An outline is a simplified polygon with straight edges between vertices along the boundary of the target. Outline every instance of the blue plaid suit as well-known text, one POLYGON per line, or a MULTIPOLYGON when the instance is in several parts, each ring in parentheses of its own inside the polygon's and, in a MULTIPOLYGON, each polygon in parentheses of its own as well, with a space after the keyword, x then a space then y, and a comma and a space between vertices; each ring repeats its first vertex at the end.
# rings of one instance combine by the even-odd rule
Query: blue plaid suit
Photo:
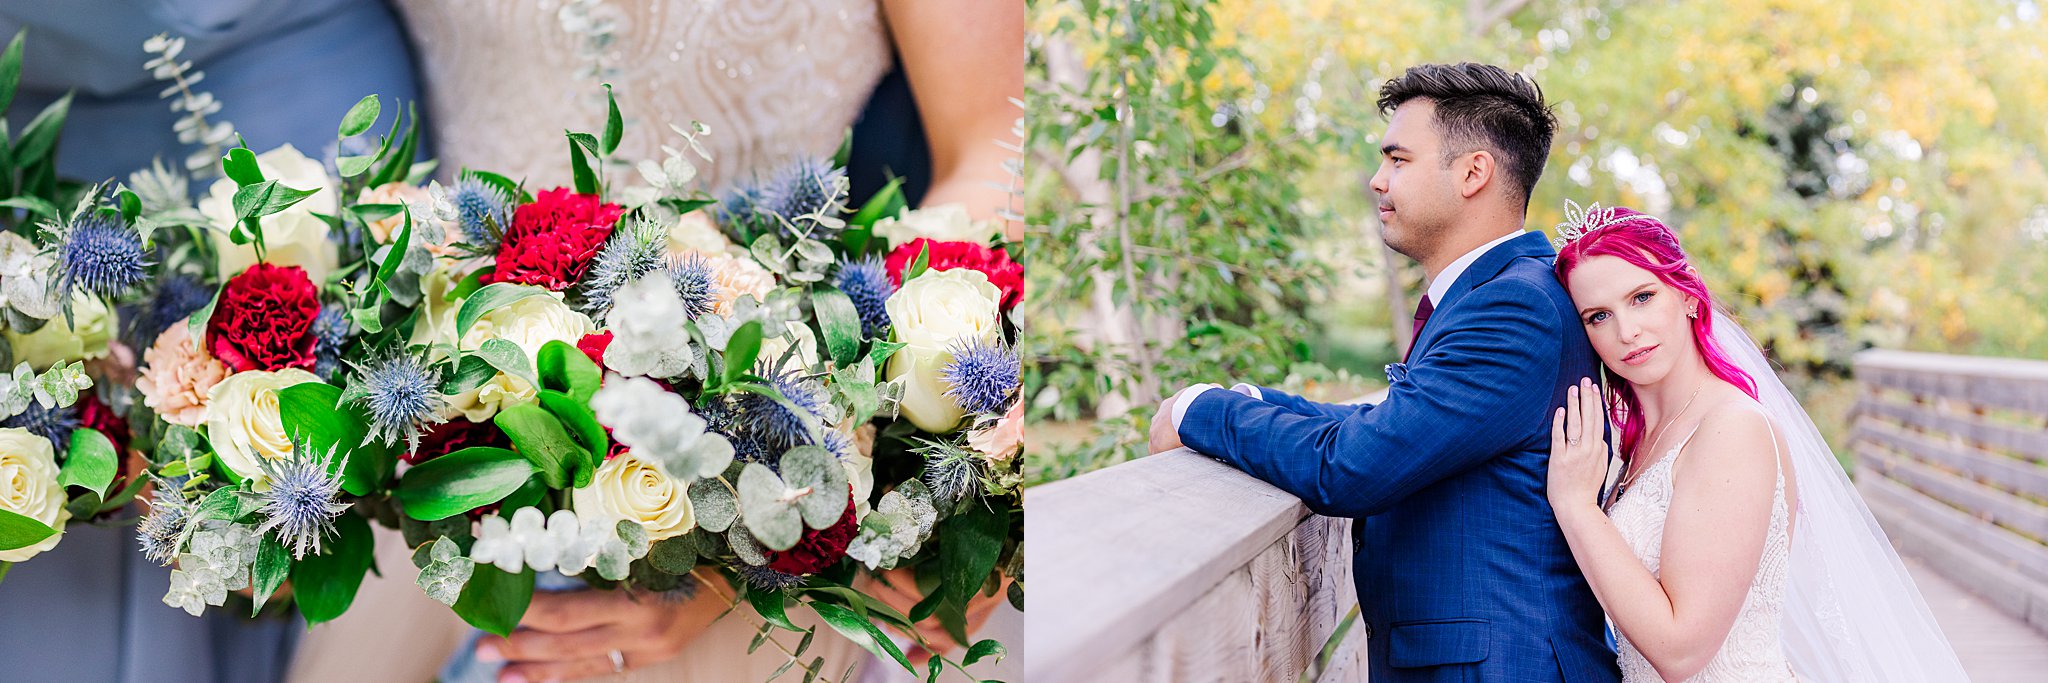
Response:
POLYGON ((1405 378, 1394 383, 1383 403, 1365 406, 1321 404, 1262 387, 1264 401, 1228 391, 1204 391, 1189 407, 1178 430, 1184 443, 1299 497, 1318 514, 1354 518, 1354 577, 1369 638, 1370 679, 1376 683, 1439 681, 1618 681, 1619 675, 1601 609, 1576 566, 1544 494, 1551 414, 1578 378, 1594 375, 1598 362, 1565 291, 1550 272, 1554 252, 1541 233, 1529 233, 1494 247, 1458 276, 1417 340, 1405 378))

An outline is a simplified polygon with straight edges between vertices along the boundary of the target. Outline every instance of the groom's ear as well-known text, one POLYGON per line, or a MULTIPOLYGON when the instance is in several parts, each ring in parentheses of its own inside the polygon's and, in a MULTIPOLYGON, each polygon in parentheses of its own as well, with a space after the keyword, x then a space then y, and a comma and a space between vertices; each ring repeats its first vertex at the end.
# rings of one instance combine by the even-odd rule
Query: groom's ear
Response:
POLYGON ((1496 158, 1488 151, 1482 149, 1468 152, 1460 156, 1455 165, 1454 172, 1461 196, 1466 199, 1473 199, 1495 179, 1499 169, 1496 158))

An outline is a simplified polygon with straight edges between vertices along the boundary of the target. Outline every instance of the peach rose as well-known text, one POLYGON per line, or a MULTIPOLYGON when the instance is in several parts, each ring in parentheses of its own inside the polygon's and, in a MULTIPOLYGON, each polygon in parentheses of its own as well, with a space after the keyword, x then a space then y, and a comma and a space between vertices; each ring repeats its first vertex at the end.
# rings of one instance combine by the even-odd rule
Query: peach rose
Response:
POLYGON ((193 340, 186 323, 181 320, 160 334, 153 345, 144 352, 145 367, 139 373, 134 384, 143 395, 145 404, 154 410, 167 422, 188 427, 196 427, 205 421, 209 390, 230 374, 226 366, 193 340))

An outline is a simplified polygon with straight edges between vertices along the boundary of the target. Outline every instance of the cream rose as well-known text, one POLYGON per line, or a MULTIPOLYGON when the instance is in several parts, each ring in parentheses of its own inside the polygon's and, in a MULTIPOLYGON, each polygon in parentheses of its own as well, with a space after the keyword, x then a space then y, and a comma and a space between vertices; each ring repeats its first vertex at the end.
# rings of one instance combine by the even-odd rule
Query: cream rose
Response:
POLYGON ((0 509, 26 516, 53 528, 57 533, 33 545, 0 552, 0 562, 21 562, 56 546, 61 539, 70 514, 65 508, 67 498, 63 487, 58 485, 59 472, 51 442, 22 428, 0 428, 0 509))
MULTIPOLYGON (((338 206, 338 191, 321 163, 307 157, 288 144, 257 156, 257 164, 265 179, 299 190, 317 190, 314 194, 281 212, 262 218, 261 223, 268 262, 277 265, 294 265, 302 267, 317 286, 336 269, 336 250, 329 240, 329 225, 313 214, 334 215, 338 206)), ((215 182, 198 204, 198 209, 213 225, 214 243, 219 256, 219 271, 223 279, 239 273, 257 261, 254 243, 235 245, 228 236, 235 223, 233 198, 239 186, 231 179, 224 178, 215 182)))
MULTIPOLYGON (((392 204, 405 206, 412 215, 415 233, 426 231, 428 222, 432 220, 432 200, 426 189, 400 182, 392 182, 373 188, 365 188, 359 195, 358 204, 392 204)), ((390 216, 370 222, 365 226, 374 241, 381 244, 390 242, 395 235, 404 225, 405 212, 394 212, 390 216)))
POLYGON ((260 481, 264 478, 259 459, 281 460, 291 456, 294 447, 282 424, 277 391, 286 387, 319 380, 315 375, 302 369, 287 368, 274 371, 248 371, 232 374, 208 391, 206 425, 208 438, 222 464, 239 477, 260 481))
POLYGON ((896 340, 907 345, 890 358, 886 375, 889 381, 908 376, 900 406, 902 414, 919 428, 931 433, 949 433, 958 428, 964 411, 954 399, 944 394, 949 388, 941 376, 943 368, 952 361, 951 349, 957 344, 970 341, 990 341, 1000 334, 998 314, 1001 293, 981 272, 964 268, 928 272, 907 282, 885 301, 885 308, 893 323, 896 340))
POLYGON ((674 254, 694 252, 709 256, 730 254, 735 246, 723 234, 705 210, 700 209, 683 215, 668 231, 667 240, 668 250, 674 254))
POLYGON ((108 355, 110 342, 116 333, 117 319, 97 297, 80 294, 72 300, 72 324, 67 324, 62 314, 58 313, 35 331, 21 335, 10 328, 4 336, 12 348, 16 362, 26 362, 39 371, 61 362, 96 359, 108 355))
POLYGON ((785 323, 785 334, 765 338, 761 343, 758 359, 772 362, 782 358, 792 346, 792 339, 797 350, 780 368, 786 371, 795 370, 807 370, 819 364, 818 341, 809 327, 799 322, 789 321, 785 323))
POLYGON ((572 490, 572 504, 579 515, 601 515, 617 520, 628 520, 641 524, 647 531, 649 542, 684 535, 695 527, 694 513, 687 493, 687 484, 669 477, 658 464, 644 461, 629 451, 608 460, 595 471, 589 486, 572 490))
MULTIPOLYGON (((562 341, 574 345, 586 335, 596 331, 597 327, 586 315, 571 308, 554 292, 539 296, 530 296, 494 310, 481 317, 460 340, 461 348, 473 351, 490 339, 504 339, 512 342, 524 352, 530 366, 534 363, 541 347, 550 341, 562 341)), ((491 419, 500 408, 534 402, 537 395, 536 389, 524 380, 501 373, 476 389, 449 398, 451 408, 472 421, 480 422, 491 419)))
POLYGON ((969 214, 963 204, 944 204, 905 212, 901 217, 891 217, 878 220, 874 225, 874 234, 885 239, 893 246, 907 244, 919 238, 925 238, 940 242, 954 241, 987 244, 1002 228, 1002 222, 994 220, 976 221, 969 214))

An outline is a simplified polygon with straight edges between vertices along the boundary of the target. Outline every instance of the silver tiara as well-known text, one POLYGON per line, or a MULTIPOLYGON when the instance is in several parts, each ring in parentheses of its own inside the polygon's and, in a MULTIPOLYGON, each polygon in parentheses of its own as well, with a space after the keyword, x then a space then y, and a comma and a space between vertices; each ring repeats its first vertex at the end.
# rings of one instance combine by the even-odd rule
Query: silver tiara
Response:
POLYGON ((1559 237, 1553 240, 1553 246, 1559 249, 1603 228, 1639 220, 1659 221, 1654 217, 1643 214, 1616 216, 1618 207, 1602 207, 1597 201, 1584 208, 1568 198, 1564 209, 1565 221, 1554 226, 1559 237))

